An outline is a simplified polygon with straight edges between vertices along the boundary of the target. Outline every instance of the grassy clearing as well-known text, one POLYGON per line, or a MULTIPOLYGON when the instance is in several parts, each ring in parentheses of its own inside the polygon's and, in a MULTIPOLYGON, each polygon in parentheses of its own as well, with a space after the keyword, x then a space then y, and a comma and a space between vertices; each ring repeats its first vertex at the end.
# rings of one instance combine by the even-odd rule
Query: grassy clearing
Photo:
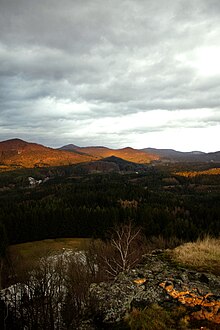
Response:
POLYGON ((177 247, 173 250, 168 252, 172 258, 179 263, 189 266, 201 271, 206 271, 211 272, 215 274, 220 275, 220 238, 212 238, 207 235, 204 239, 199 239, 195 242, 191 243, 186 243, 182 245, 177 247))
POLYGON ((50 255, 54 255, 68 249, 75 250, 79 250, 85 248, 85 246, 89 244, 90 239, 82 238, 58 238, 56 239, 49 239, 38 241, 30 242, 19 244, 9 246, 8 250, 10 259, 13 267, 13 271, 17 274, 19 274, 23 272, 34 268, 37 262, 40 258, 45 257, 50 255))
POLYGON ((76 250, 82 248, 86 242, 89 242, 89 239, 81 238, 59 238, 55 239, 49 239, 38 241, 24 243, 20 244, 12 245, 9 248, 9 253, 12 254, 14 253, 19 254, 23 257, 28 258, 42 257, 46 254, 54 254, 58 252, 62 251, 62 249, 72 249, 76 250))

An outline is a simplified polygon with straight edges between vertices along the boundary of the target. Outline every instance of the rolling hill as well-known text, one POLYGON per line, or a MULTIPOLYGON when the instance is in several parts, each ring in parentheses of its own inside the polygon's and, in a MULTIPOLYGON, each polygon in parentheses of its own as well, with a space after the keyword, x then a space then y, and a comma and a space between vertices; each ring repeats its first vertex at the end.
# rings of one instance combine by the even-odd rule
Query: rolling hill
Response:
POLYGON ((71 152, 58 150, 54 149, 38 144, 34 143, 30 143, 19 139, 13 139, 9 140, 0 142, 0 163, 1 167, 6 169, 23 167, 26 168, 38 167, 51 166, 56 166, 74 164, 83 162, 87 162, 96 159, 92 156, 86 155, 82 155, 76 152, 71 152))
POLYGON ((74 152, 80 152, 78 153, 89 155, 101 159, 113 156, 129 161, 134 163, 145 164, 149 163, 154 160, 157 160, 161 157, 149 152, 149 153, 139 150, 128 147, 120 149, 112 149, 105 147, 101 146, 85 147, 79 147, 72 145, 68 145, 60 148, 60 150, 66 150, 74 152))
POLYGON ((108 173, 115 172, 119 173, 140 172, 138 171, 143 172, 147 170, 147 166, 143 164, 140 164, 128 161, 118 157, 112 156, 105 158, 95 161, 79 164, 75 166, 72 170, 73 174, 78 174, 76 175, 82 174, 103 173, 108 173))
POLYGON ((182 152, 171 149, 164 149, 149 148, 145 148, 140 150, 147 153, 151 153, 156 155, 162 160, 167 160, 177 162, 220 162, 220 152, 215 152, 207 153, 198 151, 186 152, 182 152))
POLYGON ((88 171, 113 171, 117 170, 121 171, 128 170, 139 171, 134 164, 148 164, 154 161, 185 162, 220 162, 220 152, 206 153, 197 151, 193 152, 181 152, 170 149, 164 149, 146 148, 139 150, 128 147, 120 149, 112 149, 102 146, 98 146, 80 147, 73 144, 66 145, 58 149, 51 148, 35 143, 27 142, 16 138, 0 142, 0 170, 8 170, 18 168, 24 168, 43 167, 69 165, 83 163, 89 163, 89 167, 88 171), (92 162, 96 162, 98 161, 103 161, 98 163, 92 164, 92 162), (128 163, 122 163, 122 160, 128 163))

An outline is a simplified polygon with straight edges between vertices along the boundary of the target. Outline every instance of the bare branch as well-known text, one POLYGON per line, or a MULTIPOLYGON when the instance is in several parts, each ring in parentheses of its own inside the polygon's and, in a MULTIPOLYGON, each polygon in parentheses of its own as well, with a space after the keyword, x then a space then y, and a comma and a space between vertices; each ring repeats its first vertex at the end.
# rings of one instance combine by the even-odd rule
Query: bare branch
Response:
POLYGON ((127 270, 134 266, 141 258, 141 250, 140 246, 141 238, 141 232, 140 228, 134 228, 131 222, 127 224, 114 229, 112 235, 110 242, 110 245, 113 249, 111 255, 107 258, 105 258, 105 261, 107 268, 109 274, 117 274, 121 271, 127 270))

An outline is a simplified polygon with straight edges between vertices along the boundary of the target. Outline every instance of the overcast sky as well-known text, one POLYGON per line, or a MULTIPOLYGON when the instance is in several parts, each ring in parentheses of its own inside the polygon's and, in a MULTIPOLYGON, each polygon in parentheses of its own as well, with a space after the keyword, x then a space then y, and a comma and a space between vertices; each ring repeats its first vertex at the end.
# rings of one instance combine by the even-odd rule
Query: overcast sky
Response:
POLYGON ((44 0, 0 0, 0 140, 16 137, 54 147, 72 143, 82 146, 93 145, 103 145, 114 148, 129 146, 137 148, 151 147, 175 149, 185 151, 195 150, 210 151, 220 150, 220 0, 214 0, 44 0))

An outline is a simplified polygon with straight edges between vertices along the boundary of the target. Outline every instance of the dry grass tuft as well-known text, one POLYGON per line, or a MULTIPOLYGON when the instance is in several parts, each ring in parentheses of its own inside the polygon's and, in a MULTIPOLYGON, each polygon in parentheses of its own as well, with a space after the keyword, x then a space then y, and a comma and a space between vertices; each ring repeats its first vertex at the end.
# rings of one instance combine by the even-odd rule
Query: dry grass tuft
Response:
POLYGON ((202 239, 198 239, 196 242, 186 243, 182 245, 177 247, 173 250, 169 252, 169 253, 174 260, 180 263, 197 269, 203 271, 208 271, 218 275, 220 275, 220 238, 214 238, 207 236, 202 239))

